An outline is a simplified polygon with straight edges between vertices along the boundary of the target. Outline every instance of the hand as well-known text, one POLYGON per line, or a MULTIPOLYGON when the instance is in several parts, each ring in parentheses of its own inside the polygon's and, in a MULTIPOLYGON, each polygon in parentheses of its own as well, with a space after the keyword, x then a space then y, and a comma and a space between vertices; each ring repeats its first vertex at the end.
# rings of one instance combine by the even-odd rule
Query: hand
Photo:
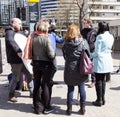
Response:
POLYGON ((21 59, 22 57, 22 52, 18 52, 17 54, 21 59))

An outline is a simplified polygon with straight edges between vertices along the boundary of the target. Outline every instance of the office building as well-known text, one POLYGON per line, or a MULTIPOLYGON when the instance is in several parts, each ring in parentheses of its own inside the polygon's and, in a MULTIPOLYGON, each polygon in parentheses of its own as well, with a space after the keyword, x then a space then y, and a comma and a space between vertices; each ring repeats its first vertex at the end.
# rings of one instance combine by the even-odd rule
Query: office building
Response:
POLYGON ((15 17, 17 17, 21 19, 23 23, 24 26, 28 26, 29 24, 29 13, 28 4, 27 0, 0 0, 0 25, 1 27, 8 26, 10 24, 10 20, 15 17))
MULTIPOLYGON (((101 20, 109 21, 112 20, 116 20, 120 19, 120 0, 95 0, 93 3, 93 0, 85 0, 86 2, 86 6, 89 8, 87 10, 88 14, 86 16, 91 18, 93 21, 95 23, 101 20), (91 8, 88 7, 89 5, 91 8)), ((67 9, 71 11, 69 11, 70 13, 70 19, 73 20, 77 20, 79 15, 79 11, 78 6, 73 3, 74 0, 41 0, 41 16, 46 16, 47 14, 47 17, 56 17, 59 15, 63 16, 64 15, 60 15, 67 9), (55 14, 53 12, 58 10, 61 10, 61 13, 57 14, 55 14), (54 16, 52 15, 54 14, 54 16), (61 3, 63 4, 60 4, 61 3), (69 5, 70 4, 72 5, 69 5)), ((60 18, 63 19, 64 21, 64 18, 60 18)))

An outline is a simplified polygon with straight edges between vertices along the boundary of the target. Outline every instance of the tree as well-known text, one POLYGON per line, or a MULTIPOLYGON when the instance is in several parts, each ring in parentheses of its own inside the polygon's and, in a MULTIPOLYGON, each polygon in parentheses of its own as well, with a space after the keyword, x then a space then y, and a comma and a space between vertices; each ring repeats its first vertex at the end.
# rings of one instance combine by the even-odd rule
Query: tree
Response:
POLYGON ((91 4, 88 3, 90 0, 75 0, 74 3, 75 1, 75 5, 76 3, 79 9, 79 25, 81 31, 82 27, 83 29, 82 22, 85 17, 90 17, 90 16, 92 13, 95 0, 91 0, 91 1, 93 3, 91 4))
POLYGON ((58 27, 58 28, 62 29, 64 28, 68 28, 69 25, 73 23, 76 24, 78 24, 80 28, 81 31, 82 28, 82 20, 86 17, 90 16, 92 12, 93 8, 92 10, 94 4, 93 4, 95 0, 91 0, 93 2, 90 4, 88 4, 88 1, 91 1, 89 0, 58 0, 57 9, 56 11, 48 11, 47 14, 48 18, 52 18, 56 19, 57 22, 56 23, 58 27))
POLYGON ((72 4, 74 0, 65 0, 67 1, 63 0, 59 0, 57 6, 57 10, 55 11, 48 11, 47 13, 47 17, 50 19, 54 18, 56 21, 57 27, 60 29, 64 29, 68 28, 68 27, 71 23, 75 22, 75 17, 76 17, 73 12, 73 14, 70 13, 75 11, 73 9, 73 4, 72 4))

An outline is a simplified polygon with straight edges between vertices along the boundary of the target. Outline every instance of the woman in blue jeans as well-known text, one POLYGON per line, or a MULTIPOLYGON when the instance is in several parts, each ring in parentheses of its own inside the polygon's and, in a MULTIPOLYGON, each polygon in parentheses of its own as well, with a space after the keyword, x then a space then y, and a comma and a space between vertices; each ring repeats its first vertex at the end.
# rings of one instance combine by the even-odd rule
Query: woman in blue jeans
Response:
POLYGON ((83 47, 83 42, 84 44, 84 46, 89 53, 89 47, 87 41, 83 39, 80 33, 79 28, 77 25, 70 25, 70 26, 67 31, 66 34, 65 38, 65 42, 62 49, 63 50, 63 54, 65 61, 64 78, 64 80, 68 87, 67 98, 67 115, 71 115, 72 109, 73 98, 74 86, 78 86, 80 97, 80 109, 79 113, 83 115, 85 114, 85 109, 86 95, 85 86, 84 82, 88 79, 88 75, 80 75, 79 70, 78 72, 78 68, 80 57, 81 52, 83 47))

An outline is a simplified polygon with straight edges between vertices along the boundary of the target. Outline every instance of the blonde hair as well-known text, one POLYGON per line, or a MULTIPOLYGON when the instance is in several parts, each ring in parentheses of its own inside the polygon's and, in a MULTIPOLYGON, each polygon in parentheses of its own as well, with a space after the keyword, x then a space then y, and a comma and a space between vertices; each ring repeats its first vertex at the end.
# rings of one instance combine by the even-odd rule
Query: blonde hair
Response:
POLYGON ((37 27, 36 25, 37 31, 45 32, 48 32, 49 26, 50 26, 48 21, 43 20, 39 20, 41 21, 37 22, 37 27))
POLYGON ((66 33, 65 38, 67 40, 73 40, 77 38, 82 37, 78 26, 74 24, 70 25, 66 33))

